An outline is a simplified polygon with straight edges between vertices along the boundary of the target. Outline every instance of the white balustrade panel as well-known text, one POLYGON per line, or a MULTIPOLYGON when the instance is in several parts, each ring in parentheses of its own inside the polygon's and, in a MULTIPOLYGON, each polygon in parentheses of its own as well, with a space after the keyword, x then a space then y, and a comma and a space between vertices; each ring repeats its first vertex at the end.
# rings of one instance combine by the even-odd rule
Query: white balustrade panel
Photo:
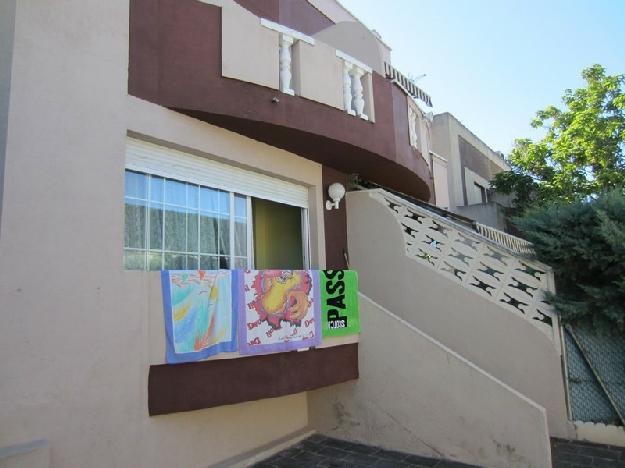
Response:
POLYGON ((418 149, 418 144, 417 121, 417 114, 415 110, 408 104, 408 112, 409 134, 409 140, 410 144, 414 149, 418 149))
POLYGON ((294 42, 294 38, 284 33, 280 33, 279 58, 279 66, 280 90, 284 93, 294 95, 295 93, 291 86, 292 76, 292 46, 294 42))
MULTIPOLYGON (((343 60, 343 90, 344 110, 349 114, 356 115, 365 120, 369 120, 369 116, 365 112, 365 108, 367 104, 365 96, 365 88, 363 85, 363 80, 370 80, 372 69, 356 59, 346 54, 341 51, 337 50, 336 55, 343 60)), ((370 99, 371 95, 366 98, 370 99)))
POLYGON ((380 190, 371 190, 370 196, 387 206, 398 220, 403 230, 406 252, 407 256, 445 276, 489 300, 526 319, 553 340, 556 347, 560 348, 556 314, 545 300, 545 291, 554 291, 549 268, 537 262, 521 257, 467 229, 420 207, 380 190))

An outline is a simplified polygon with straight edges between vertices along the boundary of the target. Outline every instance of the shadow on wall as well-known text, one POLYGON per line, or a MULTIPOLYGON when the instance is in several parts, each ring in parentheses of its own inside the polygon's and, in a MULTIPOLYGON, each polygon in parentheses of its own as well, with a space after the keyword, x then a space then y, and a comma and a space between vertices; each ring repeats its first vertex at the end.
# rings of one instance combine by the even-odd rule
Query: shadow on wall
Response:
POLYGON ((407 256, 402 228, 390 209, 372 197, 368 191, 347 193, 348 243, 352 268, 359 272, 359 283, 361 292, 481 368, 545 408, 547 412, 550 435, 567 438, 572 435, 572 426, 568 423, 560 352, 549 337, 526 319, 504 308, 407 256))
POLYGON ((309 424, 325 435, 431 457, 451 459, 491 467, 551 467, 550 450, 544 409, 494 378, 361 294, 359 299, 362 329, 359 350, 360 377, 359 381, 308 392, 309 424))

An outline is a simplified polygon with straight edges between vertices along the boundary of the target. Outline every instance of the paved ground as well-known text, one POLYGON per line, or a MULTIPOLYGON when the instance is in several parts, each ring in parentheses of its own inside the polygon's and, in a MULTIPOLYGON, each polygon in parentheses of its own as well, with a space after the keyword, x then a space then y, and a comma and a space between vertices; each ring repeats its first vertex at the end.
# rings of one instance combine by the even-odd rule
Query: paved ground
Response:
POLYGON ((625 448, 606 445, 601 445, 577 441, 569 441, 561 439, 552 439, 552 455, 554 468, 580 468, 584 467, 591 468, 625 468, 625 448))
POLYGON ((283 451, 272 457, 254 465, 255 468, 281 468, 285 467, 294 468, 322 467, 326 468, 339 467, 405 468, 412 467, 459 468, 470 468, 472 465, 436 459, 421 457, 404 453, 384 450, 376 447, 348 442, 317 435, 313 435, 298 444, 283 451))
MULTIPOLYGON (((254 465, 255 468, 301 468, 318 467, 322 468, 343 467, 402 468, 414 467, 447 468, 469 468, 473 466, 451 461, 421 457, 399 452, 390 451, 371 446, 343 441, 318 435, 313 435, 296 445, 254 465)), ((625 468, 625 448, 577 441, 569 441, 561 439, 551 439, 553 468, 625 468)))

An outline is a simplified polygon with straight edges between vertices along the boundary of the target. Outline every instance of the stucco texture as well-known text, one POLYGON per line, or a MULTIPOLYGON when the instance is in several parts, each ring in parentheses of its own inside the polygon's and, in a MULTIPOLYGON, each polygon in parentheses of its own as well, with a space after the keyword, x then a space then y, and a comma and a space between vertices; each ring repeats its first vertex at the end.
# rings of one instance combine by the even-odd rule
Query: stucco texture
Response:
POLYGON ((486 467, 551 467, 550 452, 544 409, 495 379, 444 346, 361 294, 359 300, 362 329, 359 351, 360 380, 309 393, 310 423, 323 434, 431 457, 451 459, 486 467))
POLYGON ((405 255, 405 247, 401 226, 390 210, 364 192, 348 192, 347 197, 348 243, 352 268, 359 271, 359 290, 383 306, 461 355, 491 375, 510 386, 546 409, 550 435, 564 437, 570 434, 565 401, 564 381, 559 350, 547 336, 526 320, 422 265, 405 255))
POLYGON ((49 440, 51 467, 204 467, 263 445, 307 426, 307 402, 305 394, 150 418, 147 409, 147 376, 152 357, 150 321, 162 314, 150 300, 150 274, 122 269, 124 211, 124 154, 127 132, 195 150, 199 154, 262 170, 279 177, 289 175, 310 188, 313 264, 325 266, 320 165, 148 103, 127 96, 129 1, 62 0, 55 2, 34 1, 17 3, 3 207, 0 237, 0 299, 2 315, 0 337, 0 447, 41 439, 49 440))

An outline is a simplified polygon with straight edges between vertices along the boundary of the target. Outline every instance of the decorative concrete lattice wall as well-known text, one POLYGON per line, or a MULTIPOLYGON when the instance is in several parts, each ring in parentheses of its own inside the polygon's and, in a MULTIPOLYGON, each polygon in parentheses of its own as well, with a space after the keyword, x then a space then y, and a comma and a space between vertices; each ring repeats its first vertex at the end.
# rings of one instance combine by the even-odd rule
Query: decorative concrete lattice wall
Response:
POLYGON ((527 257, 522 256, 467 228, 383 190, 376 189, 369 192, 371 197, 384 204, 391 210, 403 229, 406 255, 476 293, 529 321, 553 340, 555 346, 560 350, 560 336, 556 316, 550 305, 545 301, 545 291, 553 291, 553 276, 549 267, 527 257))

